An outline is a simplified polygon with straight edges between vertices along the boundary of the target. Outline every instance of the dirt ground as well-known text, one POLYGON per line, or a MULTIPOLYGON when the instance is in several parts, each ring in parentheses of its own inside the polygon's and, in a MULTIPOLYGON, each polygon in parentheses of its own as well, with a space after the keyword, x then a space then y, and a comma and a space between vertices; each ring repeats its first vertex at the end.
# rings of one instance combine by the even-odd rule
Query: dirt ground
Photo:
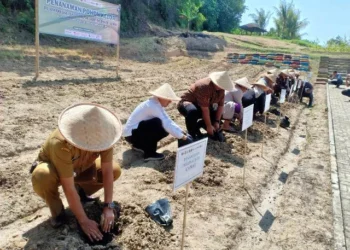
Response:
MULTIPOLYGON (((124 42, 125 49, 121 48, 120 79, 115 78, 115 59, 105 53, 113 54, 114 48, 102 48, 99 54, 88 45, 81 45, 72 50, 43 47, 41 57, 41 76, 33 82, 33 47, 6 47, 7 51, 20 50, 26 55, 20 58, 0 61, 0 149, 0 249, 179 249, 181 238, 185 190, 172 191, 173 173, 176 156, 176 142, 170 137, 161 142, 159 151, 166 153, 166 159, 159 163, 144 163, 140 155, 131 151, 124 139, 116 144, 114 158, 122 164, 123 174, 114 185, 114 199, 121 204, 120 233, 106 246, 89 246, 80 236, 72 213, 66 226, 55 230, 48 224, 49 212, 45 205, 32 190, 29 169, 31 163, 35 158, 39 148, 51 131, 56 128, 58 116, 63 109, 74 103, 82 101, 100 103, 112 109, 125 122, 128 116, 139 103, 149 97, 148 91, 156 88, 165 82, 170 83, 178 94, 183 93, 194 80, 207 76, 210 71, 228 70, 233 80, 245 76, 253 80, 266 69, 260 66, 228 64, 224 58, 228 52, 235 52, 235 48, 224 47, 222 41, 208 52, 185 49, 195 41, 182 40, 184 44, 164 48, 163 44, 174 44, 176 40, 147 39, 151 44, 143 44, 143 54, 135 49, 135 44, 131 40, 124 42), (174 224, 172 229, 166 230, 156 224, 145 214, 145 207, 161 198, 168 198, 172 207, 174 224), (148 61, 144 59, 153 54, 148 61)), ((203 176, 194 181, 190 190, 185 249, 332 249, 333 243, 332 211, 327 118, 324 86, 315 86, 315 108, 307 109, 304 104, 285 103, 282 107, 282 112, 289 116, 292 124, 290 129, 277 129, 275 115, 270 114, 266 125, 261 116, 248 131, 248 156, 244 165, 244 133, 226 135, 226 143, 209 142, 203 176), (243 166, 246 170, 245 189, 242 185, 243 166), (264 146, 263 158, 261 154, 262 142, 264 146)), ((173 105, 167 109, 171 117, 184 128, 184 120, 173 105)), ((211 44, 209 38, 198 38, 200 42, 211 44)), ((317 61, 313 61, 313 69, 317 71, 317 61)), ((103 197, 101 190, 96 194, 103 197)))

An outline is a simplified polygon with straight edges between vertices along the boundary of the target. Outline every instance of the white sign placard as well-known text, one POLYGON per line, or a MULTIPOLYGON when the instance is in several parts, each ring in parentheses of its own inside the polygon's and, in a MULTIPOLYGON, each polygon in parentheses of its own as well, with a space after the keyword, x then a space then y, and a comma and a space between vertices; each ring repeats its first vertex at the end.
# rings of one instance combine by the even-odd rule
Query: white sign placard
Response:
POLYGON ((253 116, 254 108, 254 104, 251 105, 243 109, 243 114, 242 131, 243 131, 250 127, 253 123, 253 116))
POLYGON ((300 88, 302 84, 302 80, 300 79, 298 80, 297 89, 299 89, 300 88))
POLYGON ((270 108, 271 98, 271 94, 267 94, 269 95, 266 95, 265 102, 264 113, 268 111, 270 108))
POLYGON ((286 89, 282 89, 281 92, 280 99, 280 103, 284 103, 285 102, 286 94, 286 89))
POLYGON ((195 179, 203 174, 205 155, 206 157, 206 150, 207 146, 208 138, 203 139, 185 146, 178 148, 176 162, 174 186, 174 191, 191 182, 195 179))

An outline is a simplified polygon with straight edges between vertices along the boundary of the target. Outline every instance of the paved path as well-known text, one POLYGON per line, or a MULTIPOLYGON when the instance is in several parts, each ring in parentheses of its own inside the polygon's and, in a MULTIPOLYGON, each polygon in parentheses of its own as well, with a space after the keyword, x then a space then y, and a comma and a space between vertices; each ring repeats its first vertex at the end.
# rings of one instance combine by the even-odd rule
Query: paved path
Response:
POLYGON ((341 92, 346 87, 343 85, 338 89, 334 86, 330 84, 329 89, 330 104, 333 126, 335 146, 336 160, 338 169, 338 173, 340 190, 341 206, 345 238, 346 245, 346 249, 350 249, 350 101, 349 103, 350 98, 342 95, 341 92))

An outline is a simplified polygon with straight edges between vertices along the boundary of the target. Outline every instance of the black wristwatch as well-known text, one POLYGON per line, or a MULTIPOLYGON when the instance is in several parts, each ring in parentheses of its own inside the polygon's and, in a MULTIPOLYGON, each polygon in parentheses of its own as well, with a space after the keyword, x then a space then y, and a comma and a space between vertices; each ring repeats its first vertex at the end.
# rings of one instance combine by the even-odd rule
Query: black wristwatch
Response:
POLYGON ((114 209, 116 206, 114 202, 109 202, 111 203, 104 202, 103 207, 106 208, 114 209))

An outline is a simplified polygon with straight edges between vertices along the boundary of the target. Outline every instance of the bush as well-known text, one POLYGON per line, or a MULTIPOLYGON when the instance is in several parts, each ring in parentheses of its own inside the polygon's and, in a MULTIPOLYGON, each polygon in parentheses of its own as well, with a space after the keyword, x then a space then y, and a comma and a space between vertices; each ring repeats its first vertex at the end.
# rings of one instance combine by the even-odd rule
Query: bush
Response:
POLYGON ((0 14, 5 14, 6 13, 6 9, 4 5, 3 5, 1 1, 0 2, 0 14))
POLYGON ((16 17, 16 21, 19 28, 20 29, 26 30, 34 34, 35 30, 35 13, 33 9, 25 11, 20 11, 16 17))

